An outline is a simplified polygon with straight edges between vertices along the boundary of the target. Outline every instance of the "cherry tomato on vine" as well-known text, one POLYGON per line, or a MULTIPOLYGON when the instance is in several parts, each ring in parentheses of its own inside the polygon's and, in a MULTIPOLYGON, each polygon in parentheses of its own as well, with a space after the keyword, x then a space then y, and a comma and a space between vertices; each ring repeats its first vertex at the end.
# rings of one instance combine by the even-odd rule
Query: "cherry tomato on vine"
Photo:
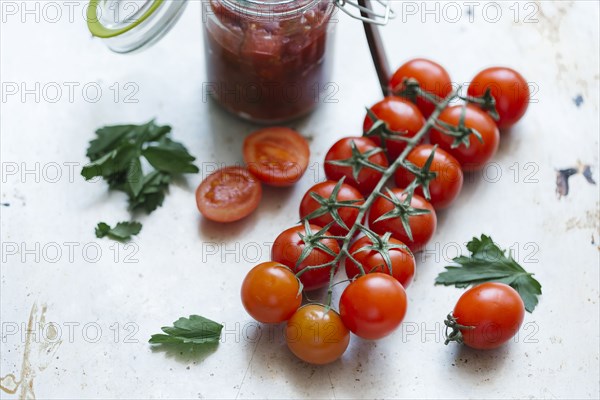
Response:
MULTIPOLYGON (((427 59, 414 59, 405 63, 395 72, 390 81, 390 87, 394 92, 402 91, 404 87, 403 83, 405 79, 413 78, 419 82, 421 89, 437 96, 442 99, 449 95, 452 90, 452 84, 451 79, 448 73, 442 66, 435 62, 427 59)), ((425 118, 429 117, 435 109, 435 105, 421 97, 418 97, 416 104, 425 118)))
MULTIPOLYGON (((437 144, 442 149, 451 154, 461 165, 463 171, 476 171, 482 169, 485 165, 497 152, 500 140, 499 131, 494 121, 487 113, 472 105, 466 106, 465 125, 466 127, 474 129, 481 134, 483 143, 473 134, 470 135, 470 144, 467 148, 463 143, 453 149, 452 146, 454 138, 435 129, 431 130, 430 137, 431 144, 437 144)), ((445 122, 454 126, 458 126, 462 113, 462 106, 457 105, 445 109, 440 115, 439 120, 445 122)))
POLYGON ((260 183, 246 168, 238 167, 226 167, 215 172, 202 181, 196 191, 196 198, 197 206, 202 215, 211 220, 218 222, 233 222, 241 219, 249 215, 257 208, 262 196, 262 188, 260 183))
MULTIPOLYGON (((302 225, 287 229, 278 236, 273 244, 272 251, 272 260, 285 265, 297 273, 309 266, 318 266, 332 261, 335 257, 316 247, 312 249, 307 257, 296 268, 296 264, 306 244, 299 234, 305 234, 305 229, 302 225)), ((300 280, 304 286, 304 290, 308 291, 317 289, 328 285, 330 278, 330 268, 322 268, 305 272, 300 276, 300 280)), ((339 253, 340 249, 336 240, 332 239, 322 239, 320 242, 334 253, 339 253)), ((316 225, 311 224, 310 227, 313 233, 319 232, 322 228, 316 225)), ((330 235, 328 231, 326 234, 330 235)))
MULTIPOLYGON (((321 206, 311 195, 312 192, 326 199, 330 198, 335 188, 338 183, 334 181, 325 181, 315 185, 307 191, 300 204, 300 218, 303 219, 321 207, 321 206)), ((353 205, 360 206, 364 200, 360 192, 352 186, 342 183, 334 201, 358 201, 353 205)), ((336 211, 347 228, 351 228, 355 223, 359 213, 358 208, 348 207, 339 207, 336 211)), ((329 212, 324 214, 310 219, 309 222, 321 226, 325 226, 334 221, 329 212)), ((348 231, 345 229, 336 222, 328 229, 334 236, 344 236, 348 231)))
MULTIPOLYGON (((356 188, 363 194, 370 194, 379 182, 382 176, 381 172, 369 167, 362 167, 358 175, 358 179, 354 179, 353 170, 352 166, 344 166, 334 165, 331 161, 341 161, 349 159, 353 156, 352 144, 353 142, 360 155, 379 148, 374 142, 368 138, 362 137, 348 137, 340 140, 331 147, 326 156, 324 168, 326 176, 329 180, 338 181, 343 177, 346 177, 345 182, 356 188)), ((388 162, 384 153, 381 151, 371 155, 367 160, 374 164, 384 168, 388 168, 388 162)))
POLYGON ((363 276, 352 282, 342 293, 339 306, 341 319, 346 327, 356 335, 365 339, 380 339, 392 333, 401 323, 405 315, 407 307, 407 299, 405 291, 401 284, 390 275, 379 273, 372 273, 363 276))
MULTIPOLYGON (((381 120, 386 122, 390 130, 401 133, 406 137, 411 138, 415 136, 425 124, 425 120, 418 108, 411 102, 403 98, 396 96, 388 96, 383 100, 371 107, 371 111, 381 120)), ((405 141, 386 140, 387 153, 390 161, 395 160, 407 146, 405 141)), ((374 123, 368 114, 363 122, 363 131, 368 132, 374 123)), ((376 145, 381 146, 381 139, 375 136, 370 137, 376 145)))
POLYGON ((256 266, 248 272, 242 284, 241 291, 241 299, 244 307, 249 314, 256 320, 263 323, 279 323, 288 320, 296 311, 301 306, 302 296, 299 291, 300 285, 298 280, 292 271, 282 264, 275 262, 266 262, 256 266))
MULTIPOLYGON (((430 202, 436 210, 448 207, 458 196, 462 188, 464 178, 459 162, 451 155, 445 151, 438 148, 435 152, 429 171, 438 175, 429 182, 430 202)), ((408 154, 406 160, 418 167, 423 168, 434 149, 434 145, 424 144, 416 147, 408 154)), ((405 188, 415 179, 415 175, 407 169, 400 167, 395 174, 395 181, 399 188, 405 188)), ((415 190, 419 195, 424 196, 422 185, 415 190)))
POLYGON ((493 282, 487 282, 474 287, 466 291, 459 299, 452 314, 456 323, 466 327, 475 327, 471 329, 461 328, 460 332, 465 345, 477 349, 490 349, 497 348, 511 339, 519 330, 524 318, 524 304, 518 292, 506 284, 493 282))
MULTIPOLYGON (((413 253, 417 252, 423 249, 432 237, 437 227, 437 219, 435 211, 432 205, 422 197, 415 194, 412 198, 410 205, 412 208, 429 210, 430 212, 426 214, 408 216, 408 219, 412 234, 412 241, 408 236, 399 217, 377 221, 377 219, 395 208, 393 203, 382 197, 377 198, 371 207, 369 214, 369 225, 373 231, 381 235, 390 232, 395 239, 399 240, 407 245, 413 253)), ((406 196, 401 189, 396 188, 391 190, 400 201, 404 201, 406 196)))
MULTIPOLYGON (((389 268, 380 252, 375 250, 369 250, 359 251, 362 247, 374 245, 370 238, 365 236, 356 241, 350 248, 349 251, 353 256, 356 261, 360 262, 366 274, 376 272, 389 274, 389 268)), ((392 269, 392 276, 399 281, 405 289, 411 283, 414 276, 416 267, 414 255, 408 249, 398 248, 391 248, 389 253, 392 269)), ((348 256, 345 261, 345 267, 347 278, 352 279, 360 275, 360 271, 357 265, 348 256)), ((403 245, 405 244, 393 238, 389 238, 389 244, 403 245)))
POLYGON ((319 365, 330 363, 341 357, 348 347, 350 336, 348 329, 344 325, 340 317, 335 311, 331 309, 325 313, 325 306, 318 304, 309 304, 299 308, 288 322, 286 328, 286 340, 288 347, 297 357, 306 362, 319 365))
POLYGON ((488 88, 496 101, 496 108, 499 118, 497 122, 499 129, 504 129, 509 128, 520 120, 527 110, 530 99, 530 92, 528 84, 524 77, 519 73, 511 68, 501 67, 492 67, 479 72, 473 79, 468 88, 468 96, 479 97, 483 96, 488 88))
POLYGON ((260 181, 273 186, 283 187, 295 184, 303 175, 307 169, 310 156, 310 150, 307 140, 297 132, 289 128, 281 127, 269 127, 254 132, 245 139, 243 147, 243 156, 248 168, 260 181))

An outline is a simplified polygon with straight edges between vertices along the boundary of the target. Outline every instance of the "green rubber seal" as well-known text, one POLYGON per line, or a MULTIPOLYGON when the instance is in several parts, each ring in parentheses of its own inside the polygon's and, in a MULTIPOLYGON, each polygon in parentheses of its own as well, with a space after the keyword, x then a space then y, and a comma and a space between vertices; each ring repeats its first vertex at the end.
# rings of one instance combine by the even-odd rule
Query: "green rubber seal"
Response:
POLYGON ((155 12, 158 7, 162 4, 164 0, 155 0, 146 12, 132 23, 122 28, 116 29, 111 29, 107 28, 99 22, 99 19, 97 13, 99 2, 104 0, 90 0, 88 6, 86 14, 87 16, 87 22, 88 28, 94 37, 95 36, 101 38, 110 38, 118 36, 134 28, 139 25, 155 12))

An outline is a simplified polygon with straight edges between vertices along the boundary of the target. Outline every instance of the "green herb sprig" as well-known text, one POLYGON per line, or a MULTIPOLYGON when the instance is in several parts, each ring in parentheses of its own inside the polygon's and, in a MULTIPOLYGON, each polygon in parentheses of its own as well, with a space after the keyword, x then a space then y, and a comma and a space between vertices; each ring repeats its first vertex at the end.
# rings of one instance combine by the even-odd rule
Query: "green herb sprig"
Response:
POLYGON ((107 224, 101 221, 97 226, 95 230, 96 237, 101 238, 108 237, 114 240, 120 241, 124 242, 125 241, 131 240, 132 236, 138 235, 142 228, 142 224, 134 221, 130 222, 119 222, 113 229, 107 224))
POLYGON ((87 155, 91 162, 83 168, 81 174, 87 181, 96 177, 101 177, 105 179, 111 189, 125 192, 129 198, 129 206, 132 211, 142 209, 149 213, 155 210, 163 203, 168 186, 174 174, 196 173, 200 170, 192 163, 195 159, 182 144, 174 141, 170 138, 171 126, 157 126, 153 120, 143 125, 128 125, 106 126, 96 131, 97 138, 91 141, 87 151, 87 155), (153 169, 147 173, 143 172, 141 158, 146 159, 153 169))
MULTIPOLYGON (((87 153, 90 163, 82 169, 81 174, 87 181, 100 176, 109 184, 109 189, 121 191, 127 194, 130 211, 144 210, 148 215, 162 205, 173 177, 179 174, 200 172, 193 163, 195 159, 182 144, 171 139, 171 126, 159 126, 153 120, 143 125, 126 125, 106 126, 96 130, 96 138, 90 142, 87 153), (145 173, 142 164, 142 159, 146 160, 150 167, 145 173)), ((97 234, 119 240, 126 240, 125 236, 111 232, 108 226, 100 225, 96 230, 97 234)), ((120 223, 114 229, 125 227, 127 223, 120 223)))
POLYGON ((504 283, 514 288, 519 294, 523 300, 526 310, 531 313, 538 303, 538 296, 542 294, 541 285, 536 279, 513 259, 511 253, 507 256, 505 251, 498 247, 489 236, 481 235, 481 238, 474 238, 467 244, 467 248, 471 254, 470 256, 460 256, 452 259, 457 265, 445 266, 446 271, 439 274, 435 281, 437 285, 453 286, 460 288, 465 288, 487 282, 497 282, 504 283))
POLYGON ((192 345, 215 343, 219 342, 223 325, 198 315, 192 315, 188 318, 180 318, 174 322, 172 327, 162 327, 163 334, 153 334, 149 340, 149 344, 194 344, 192 345))

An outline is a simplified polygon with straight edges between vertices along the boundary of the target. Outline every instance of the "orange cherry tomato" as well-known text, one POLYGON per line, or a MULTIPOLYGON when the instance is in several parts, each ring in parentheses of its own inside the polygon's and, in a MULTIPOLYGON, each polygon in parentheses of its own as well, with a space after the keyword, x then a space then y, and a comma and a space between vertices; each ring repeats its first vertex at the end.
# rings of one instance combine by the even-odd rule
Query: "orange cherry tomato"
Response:
POLYGON ((326 364, 334 361, 341 357, 348 347, 350 336, 348 329, 344 325, 339 314, 331 309, 325 314, 325 306, 318 304, 310 304, 302 307, 297 311, 287 323, 286 332, 286 341, 289 348, 297 357, 306 362, 313 364, 326 364))
POLYGON ((288 320, 296 311, 301 306, 302 296, 299 291, 300 285, 298 280, 290 269, 277 262, 266 262, 258 265, 248 272, 242 284, 241 293, 241 299, 244 307, 249 314, 256 320, 263 323, 279 323, 288 320))

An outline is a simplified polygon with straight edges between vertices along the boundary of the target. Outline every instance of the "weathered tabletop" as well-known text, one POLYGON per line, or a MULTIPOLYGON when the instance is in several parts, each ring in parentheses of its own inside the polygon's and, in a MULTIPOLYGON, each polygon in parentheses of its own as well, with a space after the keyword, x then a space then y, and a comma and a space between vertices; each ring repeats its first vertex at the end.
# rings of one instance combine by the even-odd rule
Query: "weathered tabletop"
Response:
POLYGON ((500 152, 488 169, 469 180, 455 207, 439 215, 439 229, 426 254, 419 255, 418 277, 409 291, 409 312, 400 331, 376 343, 353 339, 349 350, 340 361, 318 369, 297 360, 284 346, 280 327, 258 327, 241 308, 239 286, 250 266, 269 257, 269 244, 281 230, 294 224, 301 195, 322 175, 320 163, 328 147, 339 137, 360 133, 364 107, 381 98, 360 23, 339 16, 333 81, 339 90, 311 116, 292 125, 311 140, 313 168, 294 189, 267 190, 258 212, 242 222, 224 226, 201 221, 192 194, 202 176, 191 176, 171 189, 163 208, 143 220, 141 236, 128 246, 94 238, 93 227, 101 220, 112 222, 128 219, 124 195, 107 192, 104 182, 85 183, 78 173, 85 160, 85 148, 97 127, 110 123, 141 122, 154 118, 173 126, 175 138, 184 142, 197 158, 204 174, 216 165, 241 162, 240 142, 255 126, 234 119, 203 98, 204 69, 199 1, 192 1, 179 23, 162 41, 147 51, 127 56, 113 54, 88 34, 82 15, 84 2, 3 2, 0 35, 2 189, 1 352, 2 399, 35 395, 39 398, 297 398, 319 397, 436 398, 597 398, 599 394, 599 187, 590 185, 579 175, 572 177, 570 195, 559 200, 555 194, 556 169, 574 166, 578 160, 590 164, 598 179, 599 53, 598 3, 593 1, 480 3, 468 14, 466 3, 430 3, 427 14, 421 2, 394 2, 399 17, 382 31, 394 67, 414 56, 430 57, 445 65, 456 82, 467 82, 479 70, 490 65, 508 65, 520 70, 536 89, 527 117, 502 139, 500 152), (515 257, 542 282, 544 294, 536 311, 528 315, 518 340, 493 352, 478 352, 442 344, 442 320, 461 293, 458 289, 432 286, 435 276, 465 241, 484 232, 515 252, 515 257), (226 324, 221 345, 190 353, 151 349, 146 340, 161 327, 190 314, 200 314, 226 324), (25 335, 30 317, 45 328, 25 335))

